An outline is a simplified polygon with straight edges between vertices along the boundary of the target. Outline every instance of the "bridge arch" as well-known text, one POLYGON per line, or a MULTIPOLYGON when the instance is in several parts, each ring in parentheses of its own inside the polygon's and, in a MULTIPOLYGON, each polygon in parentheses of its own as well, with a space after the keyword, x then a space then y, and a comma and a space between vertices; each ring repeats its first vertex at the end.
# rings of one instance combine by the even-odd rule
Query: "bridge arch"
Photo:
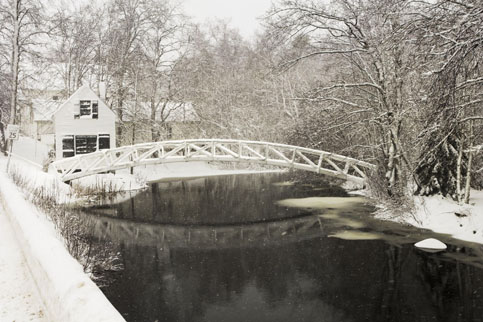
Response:
POLYGON ((215 139, 195 139, 191 140, 184 140, 153 142, 115 148, 77 156, 56 161, 51 164, 51 168, 57 173, 64 182, 94 174, 138 166, 167 163, 197 161, 247 162, 263 164, 309 171, 361 183, 365 181, 367 171, 376 167, 372 164, 352 158, 320 150, 305 148, 297 146, 266 142, 239 140, 215 139))

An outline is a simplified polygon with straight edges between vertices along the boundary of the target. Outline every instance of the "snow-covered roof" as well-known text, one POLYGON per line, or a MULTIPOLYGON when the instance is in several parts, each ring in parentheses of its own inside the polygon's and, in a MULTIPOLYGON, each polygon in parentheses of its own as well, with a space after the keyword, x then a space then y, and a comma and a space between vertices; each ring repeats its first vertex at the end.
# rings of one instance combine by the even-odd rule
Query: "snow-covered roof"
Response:
POLYGON ((98 95, 90 88, 88 84, 84 84, 75 91, 67 100, 63 101, 53 113, 53 116, 59 112, 68 102, 75 98, 76 99, 92 99, 93 97, 99 101, 102 102, 109 112, 113 114, 116 118, 117 117, 116 113, 110 109, 104 101, 100 99, 98 95))
POLYGON ((52 120, 53 113, 66 101, 64 100, 42 99, 32 99, 32 105, 34 117, 34 121, 48 121, 52 120))
MULTIPOLYGON (((200 120, 192 104, 191 103, 175 102, 171 101, 167 103, 163 111, 163 103, 160 104, 156 111, 155 116, 156 121, 160 121, 164 118, 166 122, 190 122, 200 120), (162 113, 164 117, 161 117, 162 113)), ((124 106, 123 121, 130 121, 134 119, 151 119, 151 103, 147 102, 141 102, 127 101, 124 106)))

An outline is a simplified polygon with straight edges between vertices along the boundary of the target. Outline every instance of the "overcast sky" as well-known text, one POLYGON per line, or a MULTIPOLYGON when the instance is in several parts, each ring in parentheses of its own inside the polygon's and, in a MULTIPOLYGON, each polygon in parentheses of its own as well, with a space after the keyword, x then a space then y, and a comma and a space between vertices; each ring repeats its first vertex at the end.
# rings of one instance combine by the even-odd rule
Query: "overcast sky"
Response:
MULTIPOLYGON (((184 13, 193 18, 194 22, 201 23, 206 21, 220 19, 228 21, 230 26, 238 29, 245 38, 252 38, 256 32, 262 29, 260 22, 257 18, 264 16, 268 9, 270 9, 272 3, 279 0, 175 0, 172 2, 180 4, 184 13)), ((90 0, 42 0, 51 5, 48 7, 56 8, 62 3, 66 6, 71 6, 80 2, 87 2, 90 0)), ((100 4, 104 3, 104 0, 95 0, 100 4)))
POLYGON ((231 26, 237 28, 245 38, 251 38, 255 33, 257 31, 261 30, 260 21, 256 20, 265 14, 266 11, 270 8, 272 0, 184 0, 183 6, 186 14, 192 17, 195 22, 203 22, 208 20, 221 19, 228 20, 231 26))

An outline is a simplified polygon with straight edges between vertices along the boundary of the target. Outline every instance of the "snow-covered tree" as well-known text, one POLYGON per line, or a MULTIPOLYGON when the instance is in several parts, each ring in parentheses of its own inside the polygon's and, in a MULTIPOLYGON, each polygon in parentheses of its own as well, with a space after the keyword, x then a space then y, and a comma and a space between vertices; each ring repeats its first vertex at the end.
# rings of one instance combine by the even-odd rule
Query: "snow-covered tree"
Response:
POLYGON ((467 150, 482 138, 483 124, 483 53, 483 8, 480 1, 474 0, 462 2, 441 0, 426 3, 425 10, 427 14, 423 17, 420 27, 420 42, 424 59, 428 66, 431 84, 430 93, 424 115, 425 129, 420 136, 423 147, 419 156, 416 171, 419 194, 430 194, 440 192, 462 202, 468 202, 471 183, 473 160, 473 152, 467 150))

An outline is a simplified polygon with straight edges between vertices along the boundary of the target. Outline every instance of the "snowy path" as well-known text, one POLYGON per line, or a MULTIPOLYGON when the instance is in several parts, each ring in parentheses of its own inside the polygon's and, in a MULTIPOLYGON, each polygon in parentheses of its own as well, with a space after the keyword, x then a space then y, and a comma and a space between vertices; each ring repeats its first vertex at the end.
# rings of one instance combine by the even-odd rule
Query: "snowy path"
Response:
POLYGON ((24 258, 8 219, 0 207, 0 322, 48 321, 44 314, 44 310, 24 258))

